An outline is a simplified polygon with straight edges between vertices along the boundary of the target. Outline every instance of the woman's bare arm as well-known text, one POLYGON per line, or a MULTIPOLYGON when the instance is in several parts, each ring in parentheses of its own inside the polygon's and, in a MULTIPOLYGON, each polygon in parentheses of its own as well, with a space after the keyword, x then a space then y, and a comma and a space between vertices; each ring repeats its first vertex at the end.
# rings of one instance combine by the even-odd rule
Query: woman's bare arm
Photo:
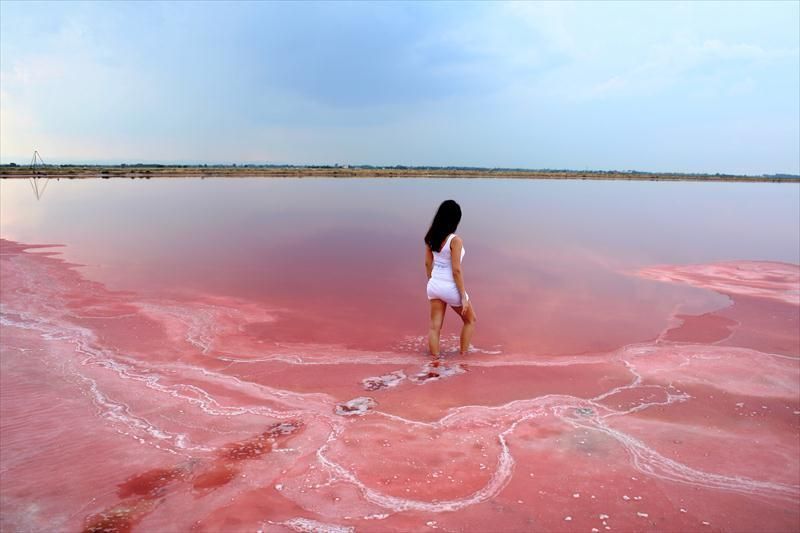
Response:
POLYGON ((461 296, 462 304, 462 314, 465 313, 469 305, 466 295, 462 268, 461 263, 461 252, 463 247, 463 243, 459 236, 455 236, 451 241, 451 259, 453 275, 455 282, 461 296))
POLYGON ((430 279, 432 275, 433 261, 433 255, 430 247, 426 245, 425 248, 426 252, 425 257, 425 263, 427 278, 430 279))

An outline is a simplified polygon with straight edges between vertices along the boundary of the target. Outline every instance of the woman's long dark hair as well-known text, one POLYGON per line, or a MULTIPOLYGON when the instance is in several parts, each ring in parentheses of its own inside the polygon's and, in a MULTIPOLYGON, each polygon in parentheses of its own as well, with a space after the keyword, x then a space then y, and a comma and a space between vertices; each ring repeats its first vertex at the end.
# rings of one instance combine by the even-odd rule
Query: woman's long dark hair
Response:
POLYGON ((445 200, 439 207, 434 217, 430 227, 425 236, 424 241, 432 251, 439 252, 447 236, 456 231, 462 215, 460 206, 453 200, 445 200))

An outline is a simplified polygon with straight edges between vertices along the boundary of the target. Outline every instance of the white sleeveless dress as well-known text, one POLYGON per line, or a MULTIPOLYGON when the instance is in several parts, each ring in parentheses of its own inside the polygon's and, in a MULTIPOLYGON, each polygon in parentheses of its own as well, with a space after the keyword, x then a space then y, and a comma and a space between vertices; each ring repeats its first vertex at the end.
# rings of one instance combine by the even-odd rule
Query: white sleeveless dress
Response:
MULTIPOLYGON (((451 234, 445 241, 440 252, 433 251, 434 262, 431 277, 428 281, 427 288, 427 295, 429 300, 435 299, 439 299, 454 307, 460 307, 462 304, 461 297, 453 276, 450 244, 455 234, 451 234)), ((461 255, 463 261, 465 250, 462 246, 461 255)), ((468 301, 469 296, 466 294, 468 301)))

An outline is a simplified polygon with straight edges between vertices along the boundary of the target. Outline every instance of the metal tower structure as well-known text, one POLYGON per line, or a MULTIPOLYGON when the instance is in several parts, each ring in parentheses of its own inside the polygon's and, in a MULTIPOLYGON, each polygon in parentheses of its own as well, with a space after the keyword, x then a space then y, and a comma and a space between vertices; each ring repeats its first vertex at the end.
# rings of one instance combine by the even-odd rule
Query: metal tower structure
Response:
POLYGON ((46 165, 37 150, 35 150, 31 162, 30 167, 32 175, 29 180, 37 200, 40 200, 44 194, 50 179, 43 170, 46 165), (40 187, 39 181, 43 179, 45 183, 40 187))

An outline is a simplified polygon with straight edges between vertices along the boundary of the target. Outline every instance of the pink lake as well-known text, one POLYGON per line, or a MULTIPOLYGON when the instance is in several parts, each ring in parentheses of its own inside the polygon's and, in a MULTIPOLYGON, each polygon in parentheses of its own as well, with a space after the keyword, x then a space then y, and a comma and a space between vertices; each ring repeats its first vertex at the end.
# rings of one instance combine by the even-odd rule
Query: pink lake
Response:
POLYGON ((798 531, 800 520, 800 184, 768 184, 489 180, 179 179, 52 181, 39 201, 26 181, 0 181, 0 531, 306 532, 391 531, 798 531), (456 356, 459 318, 447 311, 442 359, 426 356, 427 313, 422 237, 439 202, 450 197, 462 204, 465 278, 479 318, 471 354, 456 356))

